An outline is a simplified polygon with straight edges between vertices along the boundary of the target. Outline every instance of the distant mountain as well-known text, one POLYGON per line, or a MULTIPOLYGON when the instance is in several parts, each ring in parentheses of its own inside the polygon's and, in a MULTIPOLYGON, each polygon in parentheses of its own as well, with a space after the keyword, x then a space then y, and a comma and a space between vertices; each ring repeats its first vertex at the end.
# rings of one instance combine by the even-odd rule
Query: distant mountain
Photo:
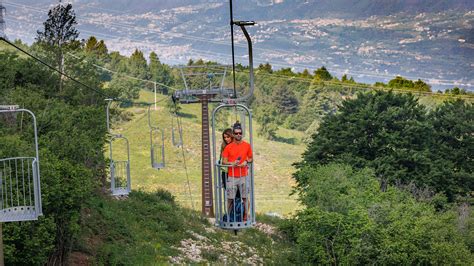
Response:
MULTIPOLYGON (((425 12, 440 12, 448 10, 457 10, 462 11, 474 9, 474 1, 470 0, 249 0, 233 1, 237 11, 239 11, 252 14, 255 17, 271 18, 286 19, 324 17, 329 15, 333 16, 338 14, 342 17, 360 17, 376 15, 389 15, 402 12, 406 12, 410 14, 425 12)), ((226 3, 226 1, 218 0, 143 0, 138 2, 126 0, 104 0, 96 1, 78 0, 77 4, 95 3, 99 7, 113 7, 116 9, 124 11, 128 10, 133 13, 139 13, 151 11, 155 11, 205 3, 226 3)), ((227 4, 224 9, 227 12, 227 4)))
MULTIPOLYGON (((298 72, 305 68, 312 70, 324 65, 334 74, 339 77, 346 73, 363 82, 387 81, 398 74, 413 79, 420 78, 430 83, 436 89, 456 86, 474 90, 474 22, 474 0, 234 0, 234 18, 241 20, 255 20, 259 24, 248 29, 254 42, 256 64, 270 62, 275 68, 292 67, 298 72)), ((181 64, 192 58, 200 58, 226 63, 230 62, 229 2, 221 0, 74 0, 73 5, 77 15, 82 39, 92 35, 105 40, 109 49, 129 54, 137 47, 145 52, 155 51, 165 63, 181 64)), ((7 36, 32 42, 37 29, 41 28, 49 7, 58 3, 53 0, 9 0, 4 2, 7 9, 7 36)), ((237 28, 236 33, 236 45, 237 61, 243 63, 247 61, 245 39, 237 28)))

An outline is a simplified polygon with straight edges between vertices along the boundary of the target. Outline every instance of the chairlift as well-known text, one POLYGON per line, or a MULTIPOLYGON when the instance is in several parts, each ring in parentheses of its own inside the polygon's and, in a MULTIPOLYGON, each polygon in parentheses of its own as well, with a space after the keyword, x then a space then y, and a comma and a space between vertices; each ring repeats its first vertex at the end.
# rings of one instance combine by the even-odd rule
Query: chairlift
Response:
POLYGON ((164 131, 158 127, 152 125, 151 116, 151 104, 148 108, 148 121, 150 133, 150 146, 151 162, 152 168, 159 170, 165 168, 165 148, 164 135, 164 131))
POLYGON ((183 141, 182 128, 179 123, 177 114, 172 114, 171 121, 171 130, 172 142, 173 146, 177 147, 181 147, 183 145, 183 141), (177 130, 175 127, 174 124, 175 117, 176 119, 177 130), (176 130, 178 131, 176 134, 176 130), (175 135, 178 134, 178 136, 175 135))
POLYGON ((127 138, 119 134, 113 135, 109 143, 110 155, 110 160, 111 182, 111 189, 112 195, 116 196, 120 196, 127 195, 131 192, 131 186, 130 163, 130 153, 129 142, 127 138), (121 140, 124 140, 127 153, 127 160, 115 160, 113 154, 113 147, 119 145, 113 143, 117 143, 121 140))
MULTIPOLYGON (((219 161, 220 155, 217 153, 221 144, 216 141, 221 138, 219 133, 216 137, 216 127, 212 126, 212 133, 213 155, 215 164, 214 171, 214 186, 215 210, 216 220, 215 225, 224 229, 237 230, 247 228, 254 226, 256 222, 255 211, 254 180, 254 168, 253 163, 249 163, 245 170, 247 173, 245 181, 240 184, 234 182, 241 182, 233 178, 233 183, 227 184, 227 180, 223 180, 223 172, 229 172, 230 165, 226 165, 219 161), (226 192, 226 185, 236 186, 238 188, 234 196, 229 197, 226 192)), ((218 106, 212 113, 212 125, 216 123, 215 118, 218 113, 226 109, 234 110, 238 108, 246 112, 249 132, 249 142, 253 151, 252 120, 252 115, 250 110, 243 104, 231 103, 225 103, 218 106)), ((242 171, 243 167, 238 169, 242 171)), ((233 168, 234 171, 238 168, 233 168)), ((242 125, 245 124, 240 121, 242 125)), ((242 133, 244 131, 242 126, 242 133)))
POLYGON ((115 134, 111 133, 110 120, 110 107, 114 99, 106 99, 107 102, 108 100, 106 112, 107 116, 107 127, 108 131, 112 136, 109 142, 110 162, 110 172, 111 188, 111 192, 113 196, 121 196, 128 195, 131 191, 131 185, 130 162, 130 149, 129 142, 127 138, 120 134, 115 134), (115 159, 113 152, 115 146, 118 146, 120 141, 125 142, 125 148, 127 152, 127 160, 119 160, 115 159))
POLYGON ((0 106, 0 113, 6 114, 26 113, 32 115, 34 137, 35 157, 22 156, 0 159, 0 215, 0 222, 9 222, 22 221, 37 220, 39 216, 43 215, 42 211, 40 178, 39 159, 37 130, 36 117, 32 111, 25 109, 18 109, 18 106, 0 106))

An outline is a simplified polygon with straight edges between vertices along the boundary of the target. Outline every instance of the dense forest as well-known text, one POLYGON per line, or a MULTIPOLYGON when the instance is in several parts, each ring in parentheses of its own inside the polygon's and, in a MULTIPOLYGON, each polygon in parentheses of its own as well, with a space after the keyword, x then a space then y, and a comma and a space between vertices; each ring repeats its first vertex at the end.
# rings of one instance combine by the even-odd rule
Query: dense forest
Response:
MULTIPOLYGON (((306 132, 307 149, 296 167, 294 192, 305 208, 293 217, 280 221, 281 232, 294 246, 294 250, 285 255, 290 263, 305 264, 471 264, 474 258, 474 219, 472 212, 474 181, 474 116, 473 95, 458 87, 444 92, 432 92, 430 86, 421 80, 413 81, 398 76, 386 84, 362 84, 347 76, 335 77, 323 66, 312 71, 295 72, 290 69, 273 70, 271 64, 261 64, 256 70, 256 91, 249 103, 259 124, 258 134, 269 140, 290 141, 279 137, 277 133, 279 127, 306 132)), ((96 200, 106 195, 108 164, 103 150, 109 138, 105 122, 105 98, 115 98, 125 106, 133 105, 141 90, 153 90, 156 83, 161 93, 171 95, 173 88, 184 87, 178 69, 162 63, 154 51, 146 58, 142 51, 137 50, 129 57, 108 50, 104 42, 93 37, 80 41, 72 5, 57 5, 49 13, 43 29, 39 30, 36 42, 29 46, 17 39, 13 44, 71 77, 59 74, 6 44, 0 45, 0 104, 15 104, 31 110, 37 115, 40 146, 42 196, 44 216, 33 222, 7 223, 3 224, 5 261, 7 265, 22 265, 65 264, 72 249, 76 246, 86 216, 85 207, 103 208, 96 200)), ((26 127, 25 117, 0 118, 0 159, 33 153, 31 128, 26 127)), ((248 84, 248 66, 238 65, 236 78, 240 90, 245 90, 248 84)), ((153 196, 139 194, 144 201, 151 197, 171 202, 172 196, 163 192, 153 196)), ((114 110, 114 121, 131 119, 126 113, 114 110)), ((189 61, 188 65, 220 65, 199 59, 189 61)), ((180 230, 170 221, 159 230, 180 230)), ((229 76, 224 84, 231 85, 229 76)), ((112 263, 105 258, 102 263, 112 263)))

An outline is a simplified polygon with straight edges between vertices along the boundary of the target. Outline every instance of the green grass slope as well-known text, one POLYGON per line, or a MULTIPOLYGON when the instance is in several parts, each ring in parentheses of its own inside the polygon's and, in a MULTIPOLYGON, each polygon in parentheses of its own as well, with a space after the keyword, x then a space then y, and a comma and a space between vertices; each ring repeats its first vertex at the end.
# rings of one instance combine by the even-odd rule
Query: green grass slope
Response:
POLYGON ((133 191, 127 199, 115 199, 107 196, 91 198, 88 204, 88 208, 84 209, 81 236, 69 259, 69 264, 78 265, 154 265, 174 263, 185 264, 200 263, 259 264, 289 264, 293 249, 289 241, 278 233, 274 226, 280 221, 276 218, 258 217, 258 220, 265 220, 265 224, 259 222, 255 228, 243 230, 236 235, 231 231, 226 231, 217 228, 207 219, 201 217, 200 213, 178 206, 169 192, 161 190, 156 192, 133 191))

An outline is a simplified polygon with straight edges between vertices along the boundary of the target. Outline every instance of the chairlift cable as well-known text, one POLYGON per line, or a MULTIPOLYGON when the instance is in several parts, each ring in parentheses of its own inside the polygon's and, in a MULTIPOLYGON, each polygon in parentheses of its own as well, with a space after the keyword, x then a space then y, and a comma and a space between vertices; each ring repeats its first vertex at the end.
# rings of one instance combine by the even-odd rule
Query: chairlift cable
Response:
MULTIPOLYGON (((88 89, 97 93, 106 98, 113 98, 103 92, 88 85, 57 69, 36 56, 26 51, 8 40, 2 37, 0 37, 0 41, 3 41, 25 54, 37 61, 48 68, 64 76, 78 84, 88 89)), ((136 102, 125 99, 115 98, 113 100, 125 103, 130 103, 134 104, 136 102)), ((167 86, 167 85, 156 82, 157 84, 174 89, 174 88, 167 86)), ((119 75, 121 73, 115 72, 119 75)), ((151 103, 147 103, 145 104, 149 104, 151 103)), ((133 78, 135 77, 130 77, 133 78)))
MULTIPOLYGON (((116 74, 128 78, 136 80, 150 83, 154 83, 161 86, 171 89, 176 90, 176 88, 174 88, 163 83, 162 83, 155 81, 142 79, 128 75, 129 74, 122 73, 108 69, 102 66, 101 66, 94 63, 92 65, 94 66, 110 73, 116 74)), ((68 52, 68 54, 82 61, 88 62, 87 60, 83 59, 82 59, 78 56, 72 53, 68 52)))
POLYGON ((19 47, 6 39, 2 37, 0 37, 0 41, 1 40, 12 46, 18 50, 24 53, 40 63, 52 70, 59 73, 60 74, 81 85, 86 88, 95 92, 107 98, 109 97, 109 96, 99 90, 93 88, 80 81, 61 71, 52 66, 35 56, 19 47))
POLYGON ((233 98, 237 98, 236 87, 235 67, 235 57, 234 38, 234 30, 233 11, 232 0, 229 0, 230 4, 230 18, 231 36, 231 41, 232 59, 232 65, 233 83, 233 87, 234 93, 233 98))
MULTIPOLYGON (((189 195, 191 201, 192 209, 195 210, 194 202, 192 194, 191 189, 189 178, 188 170, 186 160, 184 148, 184 139, 181 146, 182 155, 183 159, 183 163, 185 171, 189 195)), ((181 129, 182 127, 181 119, 180 118, 177 114, 177 112, 175 112, 177 119, 178 129, 181 129)), ((175 106, 176 108, 176 104, 175 102, 175 106)))

